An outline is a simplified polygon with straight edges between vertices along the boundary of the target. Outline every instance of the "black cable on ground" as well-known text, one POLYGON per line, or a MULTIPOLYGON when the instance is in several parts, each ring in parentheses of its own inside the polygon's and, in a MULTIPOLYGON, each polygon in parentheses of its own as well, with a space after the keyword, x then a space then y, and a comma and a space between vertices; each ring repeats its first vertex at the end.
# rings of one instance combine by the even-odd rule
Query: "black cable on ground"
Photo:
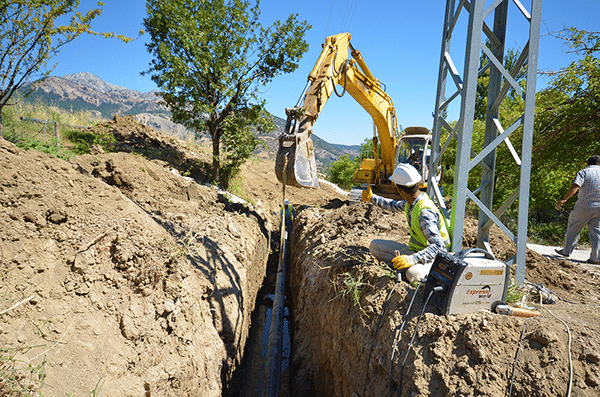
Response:
POLYGON ((443 286, 437 286, 432 289, 427 297, 423 306, 420 314, 412 337, 408 348, 401 366, 400 373, 398 393, 398 396, 401 396, 403 376, 403 370, 409 354, 412 348, 418 329, 421 319, 424 313, 427 306, 429 300, 434 292, 438 292, 443 290, 443 286))
POLYGON ((374 346, 375 339, 379 329, 381 321, 386 310, 388 302, 397 286, 398 286, 401 280, 399 276, 398 279, 394 286, 388 295, 382 307, 382 311, 379 317, 376 325, 375 332, 371 345, 370 351, 368 357, 365 378, 364 385, 362 395, 363 397, 365 396, 368 377, 369 369, 369 365, 374 346))
POLYGON ((388 397, 391 392, 391 387, 392 371, 393 361, 396 349, 405 325, 407 321, 409 315, 414 301, 416 297, 421 285, 427 280, 423 278, 419 283, 415 290, 408 307, 398 332, 397 333, 394 342, 391 355, 389 368, 388 387, 388 397))

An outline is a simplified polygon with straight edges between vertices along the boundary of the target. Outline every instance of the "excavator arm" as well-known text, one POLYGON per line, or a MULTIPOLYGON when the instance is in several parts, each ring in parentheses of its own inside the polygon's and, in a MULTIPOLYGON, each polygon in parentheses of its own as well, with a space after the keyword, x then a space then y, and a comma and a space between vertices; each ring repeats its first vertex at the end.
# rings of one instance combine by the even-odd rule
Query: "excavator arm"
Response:
POLYGON ((347 92, 367 111, 372 118, 376 127, 381 148, 381 161, 377 156, 377 136, 374 137, 375 151, 375 159, 371 161, 367 171, 361 174, 361 182, 379 184, 387 179, 393 172, 398 133, 396 113, 391 97, 381 88, 381 84, 373 75, 364 61, 361 54, 350 45, 350 33, 343 33, 328 37, 323 46, 323 50, 308 78, 308 83, 295 107, 286 109, 287 120, 285 131, 279 138, 279 148, 276 160, 276 173, 279 180, 293 186, 301 187, 318 188, 316 164, 311 136, 315 122, 333 92, 340 96, 347 92))

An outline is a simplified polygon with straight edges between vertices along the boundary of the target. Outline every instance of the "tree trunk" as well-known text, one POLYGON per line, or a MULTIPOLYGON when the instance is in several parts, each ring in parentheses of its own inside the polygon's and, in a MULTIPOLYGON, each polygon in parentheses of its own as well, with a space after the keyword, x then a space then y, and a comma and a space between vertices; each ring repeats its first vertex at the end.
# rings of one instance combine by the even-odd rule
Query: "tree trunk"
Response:
POLYGON ((221 183, 220 178, 220 137, 221 133, 218 127, 210 126, 211 131, 212 143, 213 147, 212 170, 212 181, 215 182, 221 183))
POLYGON ((0 138, 3 138, 3 123, 2 112, 3 110, 1 106, 0 109, 0 138))

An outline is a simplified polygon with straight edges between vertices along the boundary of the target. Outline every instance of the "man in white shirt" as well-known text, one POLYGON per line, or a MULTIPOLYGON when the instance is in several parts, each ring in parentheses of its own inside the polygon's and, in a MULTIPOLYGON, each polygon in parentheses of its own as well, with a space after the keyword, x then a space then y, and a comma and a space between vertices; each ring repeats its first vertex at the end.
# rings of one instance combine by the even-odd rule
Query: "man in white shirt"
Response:
POLYGON ((571 186, 562 200, 557 201, 556 208, 559 209, 576 193, 578 193, 578 198, 569 217, 564 248, 555 251, 560 255, 567 257, 573 252, 578 241, 580 233, 584 226, 588 225, 588 232, 592 249, 590 257, 587 262, 593 264, 600 264, 600 156, 594 155, 587 160, 588 166, 578 172, 571 186))

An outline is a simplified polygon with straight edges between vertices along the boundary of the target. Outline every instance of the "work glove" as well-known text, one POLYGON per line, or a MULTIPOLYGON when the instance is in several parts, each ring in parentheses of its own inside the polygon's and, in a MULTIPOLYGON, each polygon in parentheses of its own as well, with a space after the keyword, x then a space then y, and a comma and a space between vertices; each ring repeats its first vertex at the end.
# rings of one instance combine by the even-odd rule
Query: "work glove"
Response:
POLYGON ((361 200, 366 202, 370 202, 373 196, 373 195, 370 184, 368 185, 366 190, 363 190, 361 200))
POLYGON ((392 259, 392 263, 393 267, 397 270, 403 270, 409 268, 414 265, 415 261, 414 260, 411 256, 405 255, 400 255, 398 256, 397 256, 392 259))

